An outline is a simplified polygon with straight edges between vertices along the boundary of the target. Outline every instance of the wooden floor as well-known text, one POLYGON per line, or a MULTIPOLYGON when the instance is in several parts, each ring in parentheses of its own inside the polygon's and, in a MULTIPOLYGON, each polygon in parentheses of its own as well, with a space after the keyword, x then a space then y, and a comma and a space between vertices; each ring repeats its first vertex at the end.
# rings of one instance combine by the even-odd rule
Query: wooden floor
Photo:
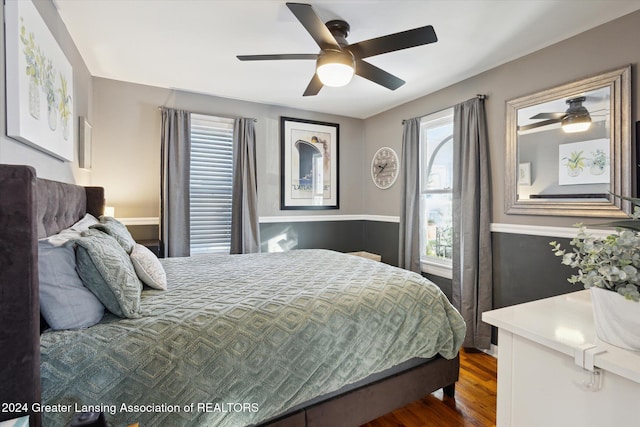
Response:
POLYGON ((456 385, 455 400, 443 396, 441 389, 433 394, 364 425, 361 427, 465 427, 469 426, 480 427, 491 427, 496 425, 496 359, 482 352, 463 351, 460 352, 461 358, 460 378, 456 385))

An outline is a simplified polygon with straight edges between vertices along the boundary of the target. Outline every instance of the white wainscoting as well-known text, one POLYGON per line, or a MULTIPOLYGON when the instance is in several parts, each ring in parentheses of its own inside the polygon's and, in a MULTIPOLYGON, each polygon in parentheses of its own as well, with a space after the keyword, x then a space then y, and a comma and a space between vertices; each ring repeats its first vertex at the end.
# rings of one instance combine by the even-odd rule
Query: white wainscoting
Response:
POLYGON ((293 216, 269 216, 259 217, 259 223, 275 223, 298 222, 314 222, 337 221, 371 221, 386 222, 399 223, 400 221, 399 217, 395 216, 369 215, 297 215, 293 216))
MULTIPOLYGON (((399 223, 401 219, 397 216, 369 215, 365 214, 351 215, 306 215, 284 216, 263 216, 258 219, 260 223, 312 222, 335 221, 373 221, 399 223)), ((493 223, 490 226, 490 232, 528 235, 565 238, 574 238, 577 232, 577 227, 540 226, 521 224, 493 223)), ((589 232, 594 235, 600 237, 604 237, 612 232, 611 228, 588 228, 589 232)))
MULTIPOLYGON (((516 224, 492 223, 490 226, 490 231, 493 232, 517 234, 540 236, 563 238, 572 238, 576 236, 578 230, 577 227, 566 227, 540 226, 516 224)), ((606 229, 602 228, 588 228, 588 231, 595 236, 602 237, 611 234, 612 230, 611 228, 606 229)))
POLYGON ((160 222, 158 217, 126 217, 122 218, 118 217, 117 219, 125 225, 159 225, 160 222))

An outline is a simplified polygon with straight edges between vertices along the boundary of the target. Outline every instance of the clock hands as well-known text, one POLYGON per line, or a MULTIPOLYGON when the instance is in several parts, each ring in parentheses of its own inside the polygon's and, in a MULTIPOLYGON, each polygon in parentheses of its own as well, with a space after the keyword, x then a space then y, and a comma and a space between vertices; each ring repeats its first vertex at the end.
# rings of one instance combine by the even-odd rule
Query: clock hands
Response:
POLYGON ((380 174, 386 167, 388 164, 388 162, 383 165, 378 165, 376 166, 380 169, 376 175, 380 174))

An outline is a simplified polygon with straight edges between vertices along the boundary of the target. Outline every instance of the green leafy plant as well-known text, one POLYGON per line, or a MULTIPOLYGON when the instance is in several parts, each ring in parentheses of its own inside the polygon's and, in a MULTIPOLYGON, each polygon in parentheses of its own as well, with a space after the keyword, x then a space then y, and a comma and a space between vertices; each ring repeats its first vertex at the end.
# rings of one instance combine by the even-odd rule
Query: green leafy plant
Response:
POLYGON ((39 46, 36 44, 33 32, 27 32, 23 22, 20 29, 20 38, 24 47, 23 51, 26 61, 26 73, 34 82, 38 86, 42 84, 44 55, 42 53, 39 46))
POLYGON ((58 91, 60 95, 59 106, 59 110, 61 118, 65 121, 71 117, 70 103, 71 105, 71 97, 68 93, 68 88, 66 78, 60 72, 60 77, 61 83, 60 87, 58 91))
POLYGON ((592 163, 593 165, 602 169, 604 169, 608 164, 608 158, 604 151, 600 149, 595 149, 597 150, 591 154, 593 154, 592 163))
POLYGON ((635 211, 629 219, 600 224, 598 226, 612 226, 617 228, 615 232, 605 237, 596 237, 586 231, 586 227, 582 224, 576 224, 579 228, 577 235, 571 241, 572 251, 564 250, 558 242, 549 242, 556 256, 562 257, 562 263, 578 269, 578 273, 573 275, 567 280, 571 283, 582 283, 585 288, 598 287, 616 292, 634 301, 640 301, 640 208, 640 199, 616 196, 629 201, 636 206, 635 211))
POLYGON ((586 158, 583 155, 583 150, 579 151, 572 151, 569 157, 563 157, 563 160, 567 160, 565 164, 567 168, 573 171, 579 171, 583 170, 585 166, 585 162, 586 158))
POLYGON ((56 98, 55 90, 54 85, 54 71, 51 59, 45 59, 43 62, 44 67, 43 68, 42 76, 43 84, 42 86, 46 95, 48 104, 50 109, 55 108, 56 98))

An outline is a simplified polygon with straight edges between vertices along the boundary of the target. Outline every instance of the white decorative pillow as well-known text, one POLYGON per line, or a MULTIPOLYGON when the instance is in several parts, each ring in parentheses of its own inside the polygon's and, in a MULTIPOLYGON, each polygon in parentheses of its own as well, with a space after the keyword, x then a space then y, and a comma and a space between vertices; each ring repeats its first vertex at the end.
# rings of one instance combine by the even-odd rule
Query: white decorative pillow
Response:
POLYGON ((87 213, 83 218, 74 224, 70 227, 72 230, 81 232, 83 231, 87 231, 91 225, 99 224, 99 220, 91 214, 87 213))
POLYGON ((135 271, 138 277, 143 283, 152 288, 162 290, 167 290, 167 281, 166 274, 157 256, 146 247, 136 243, 130 255, 135 271))
POLYGON ((68 228, 61 230, 58 234, 42 239, 48 241, 52 245, 57 246, 61 246, 65 244, 70 240, 75 239, 80 237, 82 231, 88 230, 90 226, 100 223, 93 215, 87 213, 84 217, 68 228))
POLYGON ((82 231, 77 231, 70 229, 72 228, 67 228, 62 230, 57 234, 41 240, 42 241, 46 241, 53 246, 63 246, 69 241, 80 237, 82 231))
POLYGON ((76 260, 73 246, 59 246, 44 239, 38 242, 38 262, 40 307, 42 315, 52 329, 73 329, 89 327, 97 323, 102 319, 104 312, 104 307, 94 294, 84 286, 76 270, 76 260))

